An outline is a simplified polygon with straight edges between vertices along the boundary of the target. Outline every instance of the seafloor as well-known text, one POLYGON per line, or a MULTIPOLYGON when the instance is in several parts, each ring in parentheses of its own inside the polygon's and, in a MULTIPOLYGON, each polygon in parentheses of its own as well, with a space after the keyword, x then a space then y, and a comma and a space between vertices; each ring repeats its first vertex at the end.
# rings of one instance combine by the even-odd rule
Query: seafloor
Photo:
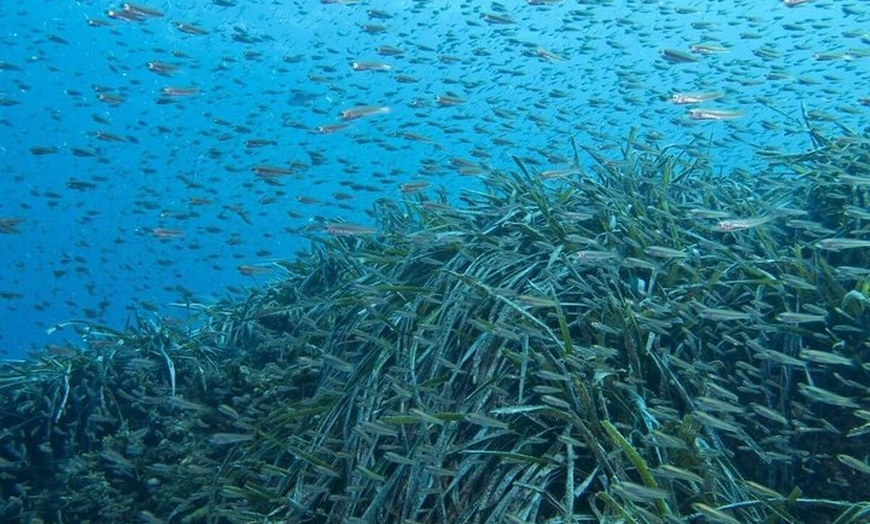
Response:
POLYGON ((284 275, 241 300, 185 305, 183 322, 144 316, 119 329, 74 320, 57 326, 70 341, 0 367, 0 518, 3 522, 252 523, 395 523, 654 522, 855 523, 870 520, 870 346, 870 246, 870 138, 852 133, 829 139, 810 131, 813 150, 792 155, 760 151, 769 169, 716 176, 702 144, 658 148, 630 137, 616 156, 574 146, 575 168, 542 176, 518 161, 515 173, 487 173, 485 192, 468 192, 455 204, 438 194, 417 193, 400 202, 382 201, 372 213, 376 231, 332 223, 310 233, 314 247, 306 257, 280 264, 284 275), (592 156, 595 165, 583 168, 579 159, 592 156))

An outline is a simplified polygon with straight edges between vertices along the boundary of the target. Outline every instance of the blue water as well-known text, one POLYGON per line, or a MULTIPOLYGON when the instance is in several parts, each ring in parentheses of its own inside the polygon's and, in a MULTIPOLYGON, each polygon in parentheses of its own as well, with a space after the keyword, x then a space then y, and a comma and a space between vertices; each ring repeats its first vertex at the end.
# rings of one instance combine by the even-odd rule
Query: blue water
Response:
POLYGON ((170 304, 213 301, 244 294, 244 288, 281 278, 271 261, 290 258, 309 244, 299 230, 319 218, 373 226, 367 212, 375 199, 401 200, 400 184, 425 180, 455 196, 461 188, 480 188, 480 177, 461 175, 453 158, 477 162, 492 170, 516 169, 510 155, 522 157, 536 170, 563 168, 573 155, 569 138, 613 156, 633 127, 640 140, 660 145, 693 143, 725 177, 732 169, 764 169, 754 153, 758 148, 797 151, 812 147, 799 122, 801 105, 817 114, 814 125, 832 134, 867 127, 870 78, 870 3, 817 0, 790 8, 780 1, 565 1, 542 7, 520 2, 389 1, 348 4, 241 0, 226 8, 207 0, 153 1, 143 5, 163 14, 132 22, 109 18, 107 11, 124 12, 122 3, 54 0, 50 2, 3 2, 0 6, 0 185, 0 219, 24 219, 8 234, 0 234, 0 348, 7 358, 19 358, 31 347, 79 342, 74 330, 49 328, 72 318, 121 327, 135 313, 184 320, 185 309, 170 304), (315 132, 318 126, 341 123, 340 112, 358 105, 386 106, 390 112, 346 122, 349 127, 328 135, 315 132), (724 48, 690 63, 670 63, 659 56, 662 49, 688 50, 696 43, 724 48), (723 98, 695 107, 671 103, 673 92, 722 91, 723 98), (730 121, 698 121, 687 117, 690 107, 740 111, 741 117, 730 121), (256 166, 294 167, 292 174, 264 180, 252 170, 256 166), (353 71, 354 61, 380 61, 392 67, 388 72, 353 71), (268 275, 245 276, 238 269, 241 264, 274 268, 268 275), (148 69, 149 61, 172 65, 178 69, 165 77, 148 69), (164 97, 164 88, 198 88, 194 96, 164 97), (436 97, 453 94, 465 101, 459 105, 441 106, 436 97), (192 35, 178 29, 179 22, 204 28, 209 34, 192 35), (379 56, 377 46, 400 47, 403 56, 379 56), (507 15, 514 24, 490 24, 485 14, 507 15), (426 137, 432 142, 410 140, 403 131, 426 137), (34 154, 31 148, 50 148, 51 154, 34 154), (546 61, 538 47, 556 56, 546 61))

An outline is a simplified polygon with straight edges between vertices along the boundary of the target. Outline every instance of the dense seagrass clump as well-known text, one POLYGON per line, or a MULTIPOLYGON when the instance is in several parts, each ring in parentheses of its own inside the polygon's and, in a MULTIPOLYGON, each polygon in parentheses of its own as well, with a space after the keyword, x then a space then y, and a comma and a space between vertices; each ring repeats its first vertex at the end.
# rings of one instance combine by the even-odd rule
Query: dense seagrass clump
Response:
POLYGON ((383 202, 372 212, 379 230, 332 226, 335 236, 311 235, 315 246, 308 255, 280 265, 287 275, 240 301, 187 306, 191 318, 184 326, 140 318, 122 331, 72 320, 82 342, 47 349, 26 363, 4 363, 0 377, 0 514, 5 519, 54 522, 234 523, 239 522, 383 523, 624 522, 861 522, 870 514, 868 335, 868 188, 870 184, 868 138, 847 135, 799 156, 763 152, 772 166, 767 173, 714 176, 699 144, 660 149, 629 140, 618 159, 587 150, 596 162, 591 169, 571 168, 534 174, 517 158, 517 173, 489 173, 483 190, 464 192, 461 208, 420 194, 400 202, 383 202))

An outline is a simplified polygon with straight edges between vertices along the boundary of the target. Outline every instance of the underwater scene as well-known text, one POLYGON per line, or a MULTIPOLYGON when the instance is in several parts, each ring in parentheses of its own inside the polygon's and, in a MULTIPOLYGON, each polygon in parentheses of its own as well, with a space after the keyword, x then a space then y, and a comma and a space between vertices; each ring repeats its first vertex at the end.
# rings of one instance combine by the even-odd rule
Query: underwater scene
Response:
POLYGON ((0 3, 0 178, 0 523, 348 523, 679 523, 870 523, 870 2, 860 0, 465 0, 147 0, 143 3, 57 0, 0 3))

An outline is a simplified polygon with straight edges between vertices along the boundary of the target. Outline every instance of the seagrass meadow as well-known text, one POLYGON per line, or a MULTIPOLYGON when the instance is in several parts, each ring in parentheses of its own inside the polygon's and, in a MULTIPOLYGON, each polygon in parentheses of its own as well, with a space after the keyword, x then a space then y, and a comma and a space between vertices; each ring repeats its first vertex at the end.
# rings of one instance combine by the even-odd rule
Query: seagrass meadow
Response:
POLYGON ((830 139, 810 130, 811 148, 798 154, 759 150, 766 170, 719 175, 707 159, 704 143, 658 146, 631 135, 617 152, 571 144, 574 168, 538 174, 517 157, 515 171, 486 173, 483 188, 452 202, 438 192, 412 194, 400 202, 383 200, 371 211, 375 232, 331 225, 311 232, 311 252, 279 264, 284 274, 238 301, 185 305, 186 323, 143 316, 118 329, 75 320, 56 326, 70 333, 70 343, 42 351, 25 362, 5 362, 0 373, 0 516, 4 522, 278 523, 562 523, 581 522, 856 523, 870 520, 870 346, 870 263, 870 137, 848 132, 830 139))

